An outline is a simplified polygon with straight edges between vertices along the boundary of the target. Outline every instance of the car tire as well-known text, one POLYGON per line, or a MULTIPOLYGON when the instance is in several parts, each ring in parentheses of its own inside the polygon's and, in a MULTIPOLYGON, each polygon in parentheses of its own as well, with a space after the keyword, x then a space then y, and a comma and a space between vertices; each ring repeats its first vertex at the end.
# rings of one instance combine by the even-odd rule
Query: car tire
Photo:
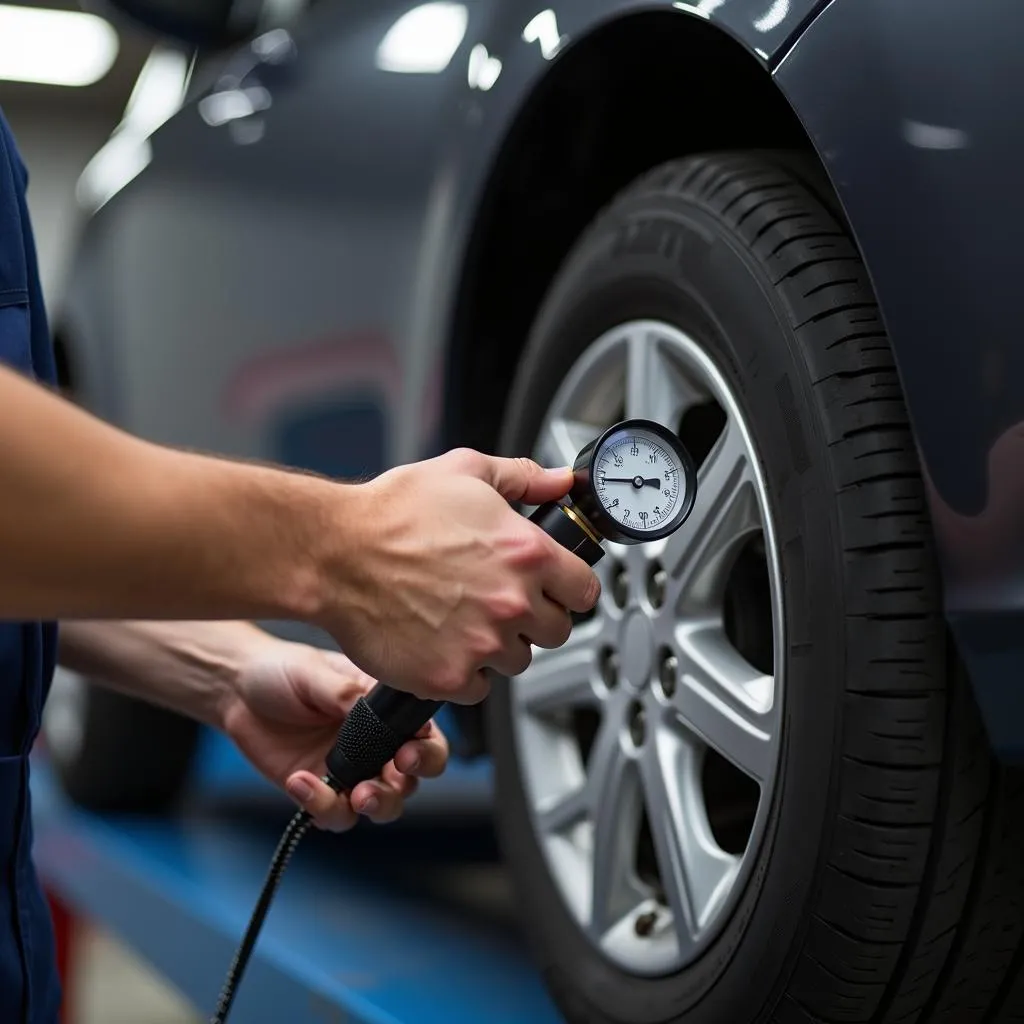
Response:
MULTIPOLYGON (((978 713, 948 635, 919 461, 894 361, 865 266, 818 169, 797 154, 755 153, 702 154, 661 165, 626 188, 595 220, 567 257, 537 317, 511 391, 500 448, 506 454, 533 455, 556 391, 591 345, 619 323, 656 320, 688 334, 727 380, 751 430, 773 528, 784 638, 774 663, 783 680, 779 744, 770 804, 741 892, 698 956, 669 973, 625 969, 588 938, 554 872, 524 762, 519 699, 546 652, 536 652, 534 666, 489 697, 487 725, 495 762, 497 827, 518 894, 524 926, 553 997, 572 1024, 725 1024, 839 1022, 994 1024, 1024 1015, 1024 785, 1021 772, 993 762, 978 713)), ((608 399, 608 423, 624 411, 608 399)), ((603 685, 588 661, 592 690, 603 685)))
POLYGON ((159 813, 173 807, 184 793, 201 733, 197 723, 160 707, 145 703, 98 686, 74 674, 58 670, 44 711, 43 734, 47 755, 63 791, 78 806, 96 812, 159 813))

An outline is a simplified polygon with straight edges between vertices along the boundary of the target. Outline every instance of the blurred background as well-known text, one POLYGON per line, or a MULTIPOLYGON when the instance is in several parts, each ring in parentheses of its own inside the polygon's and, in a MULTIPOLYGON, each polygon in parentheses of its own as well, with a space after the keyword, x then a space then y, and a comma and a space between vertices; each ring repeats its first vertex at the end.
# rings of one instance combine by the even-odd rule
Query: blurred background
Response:
POLYGON ((120 27, 98 35, 91 31, 96 22, 79 20, 81 8, 76 2, 26 2, 15 5, 0 5, 9 23, 27 25, 17 48, 18 60, 0 68, 0 102, 13 129, 31 175, 29 202, 35 225, 45 294, 49 309, 58 305, 65 273, 79 223, 75 201, 76 179, 119 121, 153 42, 120 27), (66 36, 68 48, 52 45, 53 35, 66 36), (32 14, 48 16, 47 20, 32 21, 32 14), (84 84, 66 84, 73 79, 84 84))
MULTIPOLYGON (((82 20, 78 3, 26 1, 17 5, 0 5, 0 27, 26 25, 16 62, 9 59, 6 48, 0 56, 0 103, 14 132, 30 174, 29 203, 35 227, 41 274, 48 310, 59 307, 66 271, 80 224, 74 191, 80 174, 119 121, 153 42, 120 26, 101 35, 89 32, 96 22, 82 20), (23 11, 53 15, 49 20, 24 19, 23 11), (54 36, 70 40, 67 48, 52 45, 54 36)), ((190 1024, 197 1019, 180 996, 142 962, 102 930, 87 925, 87 940, 81 947, 72 982, 77 1018, 82 1024, 126 1024, 144 1021, 154 1024, 190 1024)))

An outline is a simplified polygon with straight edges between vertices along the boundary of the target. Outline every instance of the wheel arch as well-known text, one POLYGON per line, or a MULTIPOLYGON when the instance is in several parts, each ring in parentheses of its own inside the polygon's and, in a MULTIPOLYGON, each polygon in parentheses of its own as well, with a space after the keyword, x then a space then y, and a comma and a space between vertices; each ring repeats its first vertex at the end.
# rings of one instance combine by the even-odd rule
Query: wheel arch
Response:
MULTIPOLYGON (((560 265, 587 224, 631 179, 663 161, 707 149, 747 148, 799 150, 814 173, 808 183, 842 217, 823 166, 801 122, 771 76, 769 62, 724 27, 677 10, 657 9, 627 14, 601 24, 559 57, 526 95, 501 142, 477 202, 456 283, 444 371, 445 402, 441 429, 444 446, 463 444, 494 452, 513 376, 535 316, 560 265)), ((487 749, 478 707, 457 709, 462 751, 471 755, 487 749)))
POLYGON ((768 66, 734 36, 713 22, 662 8, 628 14, 600 25, 557 60, 524 99, 500 146, 477 203, 457 280, 445 370, 444 442, 494 450, 512 377, 535 315, 559 266, 589 221, 633 178, 663 161, 707 149, 749 148, 799 150, 817 170, 811 183, 831 205, 835 204, 822 163, 795 113, 772 79, 768 66))

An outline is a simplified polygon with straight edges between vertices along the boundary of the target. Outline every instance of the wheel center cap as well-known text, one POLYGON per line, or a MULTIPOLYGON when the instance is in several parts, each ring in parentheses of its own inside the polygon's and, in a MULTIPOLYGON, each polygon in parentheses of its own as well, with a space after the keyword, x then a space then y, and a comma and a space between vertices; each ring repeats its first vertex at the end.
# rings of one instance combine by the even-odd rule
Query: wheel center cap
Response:
POLYGON ((634 610, 626 619, 622 627, 620 646, 620 665, 622 674, 627 685, 634 691, 641 691, 649 682, 653 664, 653 630, 648 618, 641 610, 634 610))

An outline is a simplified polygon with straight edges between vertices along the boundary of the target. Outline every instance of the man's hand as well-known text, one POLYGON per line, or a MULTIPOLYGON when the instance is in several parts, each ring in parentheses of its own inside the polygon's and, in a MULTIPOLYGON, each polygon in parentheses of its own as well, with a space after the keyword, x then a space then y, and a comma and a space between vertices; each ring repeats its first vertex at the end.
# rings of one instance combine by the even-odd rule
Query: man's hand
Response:
POLYGON ((414 740, 405 744, 376 780, 361 783, 348 795, 335 793, 320 780, 326 770, 324 756, 333 743, 337 729, 356 700, 375 683, 342 654, 280 641, 257 649, 253 658, 242 666, 232 697, 223 705, 223 728, 261 773, 285 789, 311 815, 319 827, 341 832, 353 826, 359 813, 378 823, 394 821, 402 812, 404 799, 414 794, 419 778, 436 777, 445 769, 449 746, 439 727, 429 722, 414 740))
POLYGON ((313 815, 318 826, 339 831, 352 826, 358 812, 378 822, 391 821, 401 813, 404 799, 414 792, 418 778, 437 776, 444 770, 448 756, 448 744, 437 725, 430 724, 400 750, 378 779, 360 783, 349 797, 338 795, 318 780, 325 772, 324 758, 333 743, 336 731, 356 699, 374 682, 339 653, 280 640, 246 622, 162 622, 100 621, 64 623, 60 635, 60 664, 127 694, 161 704, 226 732, 262 774, 286 790, 313 815), (304 783, 310 787, 309 796, 300 787, 304 783))
POLYGON ((129 436, 13 373, 0 368, 0 617, 14 619, 283 619, 309 622, 327 629, 362 669, 418 696, 472 703, 486 695, 485 667, 513 676, 529 665, 532 645, 555 648, 569 636, 571 612, 590 610, 600 589, 593 570, 511 509, 509 501, 537 504, 563 496, 571 486, 570 470, 545 471, 528 460, 497 459, 466 449, 391 470, 368 484, 342 484, 309 475, 171 450, 129 436))
POLYGON ((484 698, 489 687, 482 670, 488 667, 509 676, 524 672, 531 660, 531 644, 550 649, 564 644, 571 630, 570 611, 588 611, 599 597, 600 585, 592 569, 511 508, 510 501, 538 504, 564 496, 573 482, 570 470, 545 470, 530 460, 496 458, 463 448, 428 461, 398 467, 357 488, 358 501, 346 507, 334 533, 340 546, 336 573, 328 563, 328 575, 347 584, 335 590, 323 623, 358 664, 392 686, 429 698, 472 704, 484 698))

